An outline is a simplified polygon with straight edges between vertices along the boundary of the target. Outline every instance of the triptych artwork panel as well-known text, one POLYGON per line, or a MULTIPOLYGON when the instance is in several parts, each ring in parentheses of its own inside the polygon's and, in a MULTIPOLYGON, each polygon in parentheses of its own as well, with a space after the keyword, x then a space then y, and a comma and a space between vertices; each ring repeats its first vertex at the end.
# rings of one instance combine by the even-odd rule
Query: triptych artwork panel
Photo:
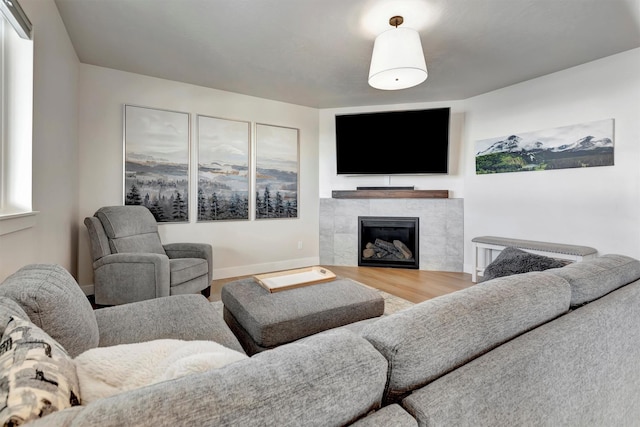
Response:
MULTIPOLYGON (((255 124, 255 164, 252 168, 251 122, 196 115, 197 146, 197 192, 196 219, 200 222, 227 220, 249 220, 252 203, 255 219, 298 218, 299 162, 299 129, 263 124, 255 124), (253 201, 250 193, 253 176, 255 185, 253 201)), ((191 213, 189 204, 190 148, 190 114, 186 113, 129 105, 124 105, 124 205, 145 205, 159 222, 179 223, 189 221, 191 213)))

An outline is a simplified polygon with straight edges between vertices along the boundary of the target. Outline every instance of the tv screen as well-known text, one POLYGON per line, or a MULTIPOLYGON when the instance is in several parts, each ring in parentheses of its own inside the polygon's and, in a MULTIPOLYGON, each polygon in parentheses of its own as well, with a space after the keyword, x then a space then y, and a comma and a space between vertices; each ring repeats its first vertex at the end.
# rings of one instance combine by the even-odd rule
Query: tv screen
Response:
POLYGON ((449 128, 450 108, 437 108, 439 109, 416 110, 335 115, 336 131, 336 148, 337 174, 353 175, 364 174, 379 174, 383 175, 400 174, 448 174, 449 128))

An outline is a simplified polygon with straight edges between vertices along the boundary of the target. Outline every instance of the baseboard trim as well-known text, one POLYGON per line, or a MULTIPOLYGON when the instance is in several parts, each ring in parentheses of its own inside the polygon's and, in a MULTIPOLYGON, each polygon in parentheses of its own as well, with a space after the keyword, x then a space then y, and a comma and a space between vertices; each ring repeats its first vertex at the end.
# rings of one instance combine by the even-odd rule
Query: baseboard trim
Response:
POLYGON ((247 265, 225 268, 213 268, 213 280, 235 277, 271 272, 299 268, 313 266, 319 264, 319 257, 310 257, 308 258, 304 258, 270 263, 266 263, 247 265))
POLYGON ((473 271, 473 265, 471 264, 464 264, 463 267, 463 272, 466 273, 470 273, 470 275, 473 271))
MULTIPOLYGON (((319 264, 319 257, 310 257, 308 258, 304 258, 270 263, 266 263, 247 265, 225 268, 214 268, 213 275, 213 280, 235 277, 271 272, 292 269, 313 266, 319 264)), ((94 283, 87 285, 80 285, 80 287, 85 294, 86 295, 95 295, 94 283)))

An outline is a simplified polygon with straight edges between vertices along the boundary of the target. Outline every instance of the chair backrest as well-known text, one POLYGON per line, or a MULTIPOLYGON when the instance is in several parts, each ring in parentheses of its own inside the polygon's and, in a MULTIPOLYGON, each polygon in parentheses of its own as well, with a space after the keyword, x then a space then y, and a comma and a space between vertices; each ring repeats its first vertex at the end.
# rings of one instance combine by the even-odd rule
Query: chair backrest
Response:
POLYGON ((145 206, 128 205, 126 206, 112 206, 100 208, 93 216, 99 219, 106 235, 111 253, 151 253, 166 254, 159 237, 157 224, 155 219, 149 210, 145 206))
POLYGON ((109 245, 109 241, 101 222, 96 216, 92 217, 87 217, 83 220, 88 232, 90 239, 90 252, 94 262, 107 255, 111 254, 111 250, 109 245))

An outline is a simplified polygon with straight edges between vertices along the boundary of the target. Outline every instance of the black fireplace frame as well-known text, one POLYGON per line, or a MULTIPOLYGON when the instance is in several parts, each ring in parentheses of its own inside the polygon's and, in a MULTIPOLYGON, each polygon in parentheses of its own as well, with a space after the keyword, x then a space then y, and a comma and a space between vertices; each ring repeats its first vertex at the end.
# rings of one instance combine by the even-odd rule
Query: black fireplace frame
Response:
POLYGON ((358 216, 358 266, 403 268, 410 269, 419 269, 419 217, 395 217, 373 216, 358 216), (362 255, 363 247, 363 228, 364 222, 367 222, 366 226, 370 227, 393 228, 408 228, 412 231, 409 232, 411 243, 415 247, 410 247, 413 253, 413 258, 409 260, 393 259, 364 259, 362 255), (412 227, 403 226, 410 222, 412 227))

